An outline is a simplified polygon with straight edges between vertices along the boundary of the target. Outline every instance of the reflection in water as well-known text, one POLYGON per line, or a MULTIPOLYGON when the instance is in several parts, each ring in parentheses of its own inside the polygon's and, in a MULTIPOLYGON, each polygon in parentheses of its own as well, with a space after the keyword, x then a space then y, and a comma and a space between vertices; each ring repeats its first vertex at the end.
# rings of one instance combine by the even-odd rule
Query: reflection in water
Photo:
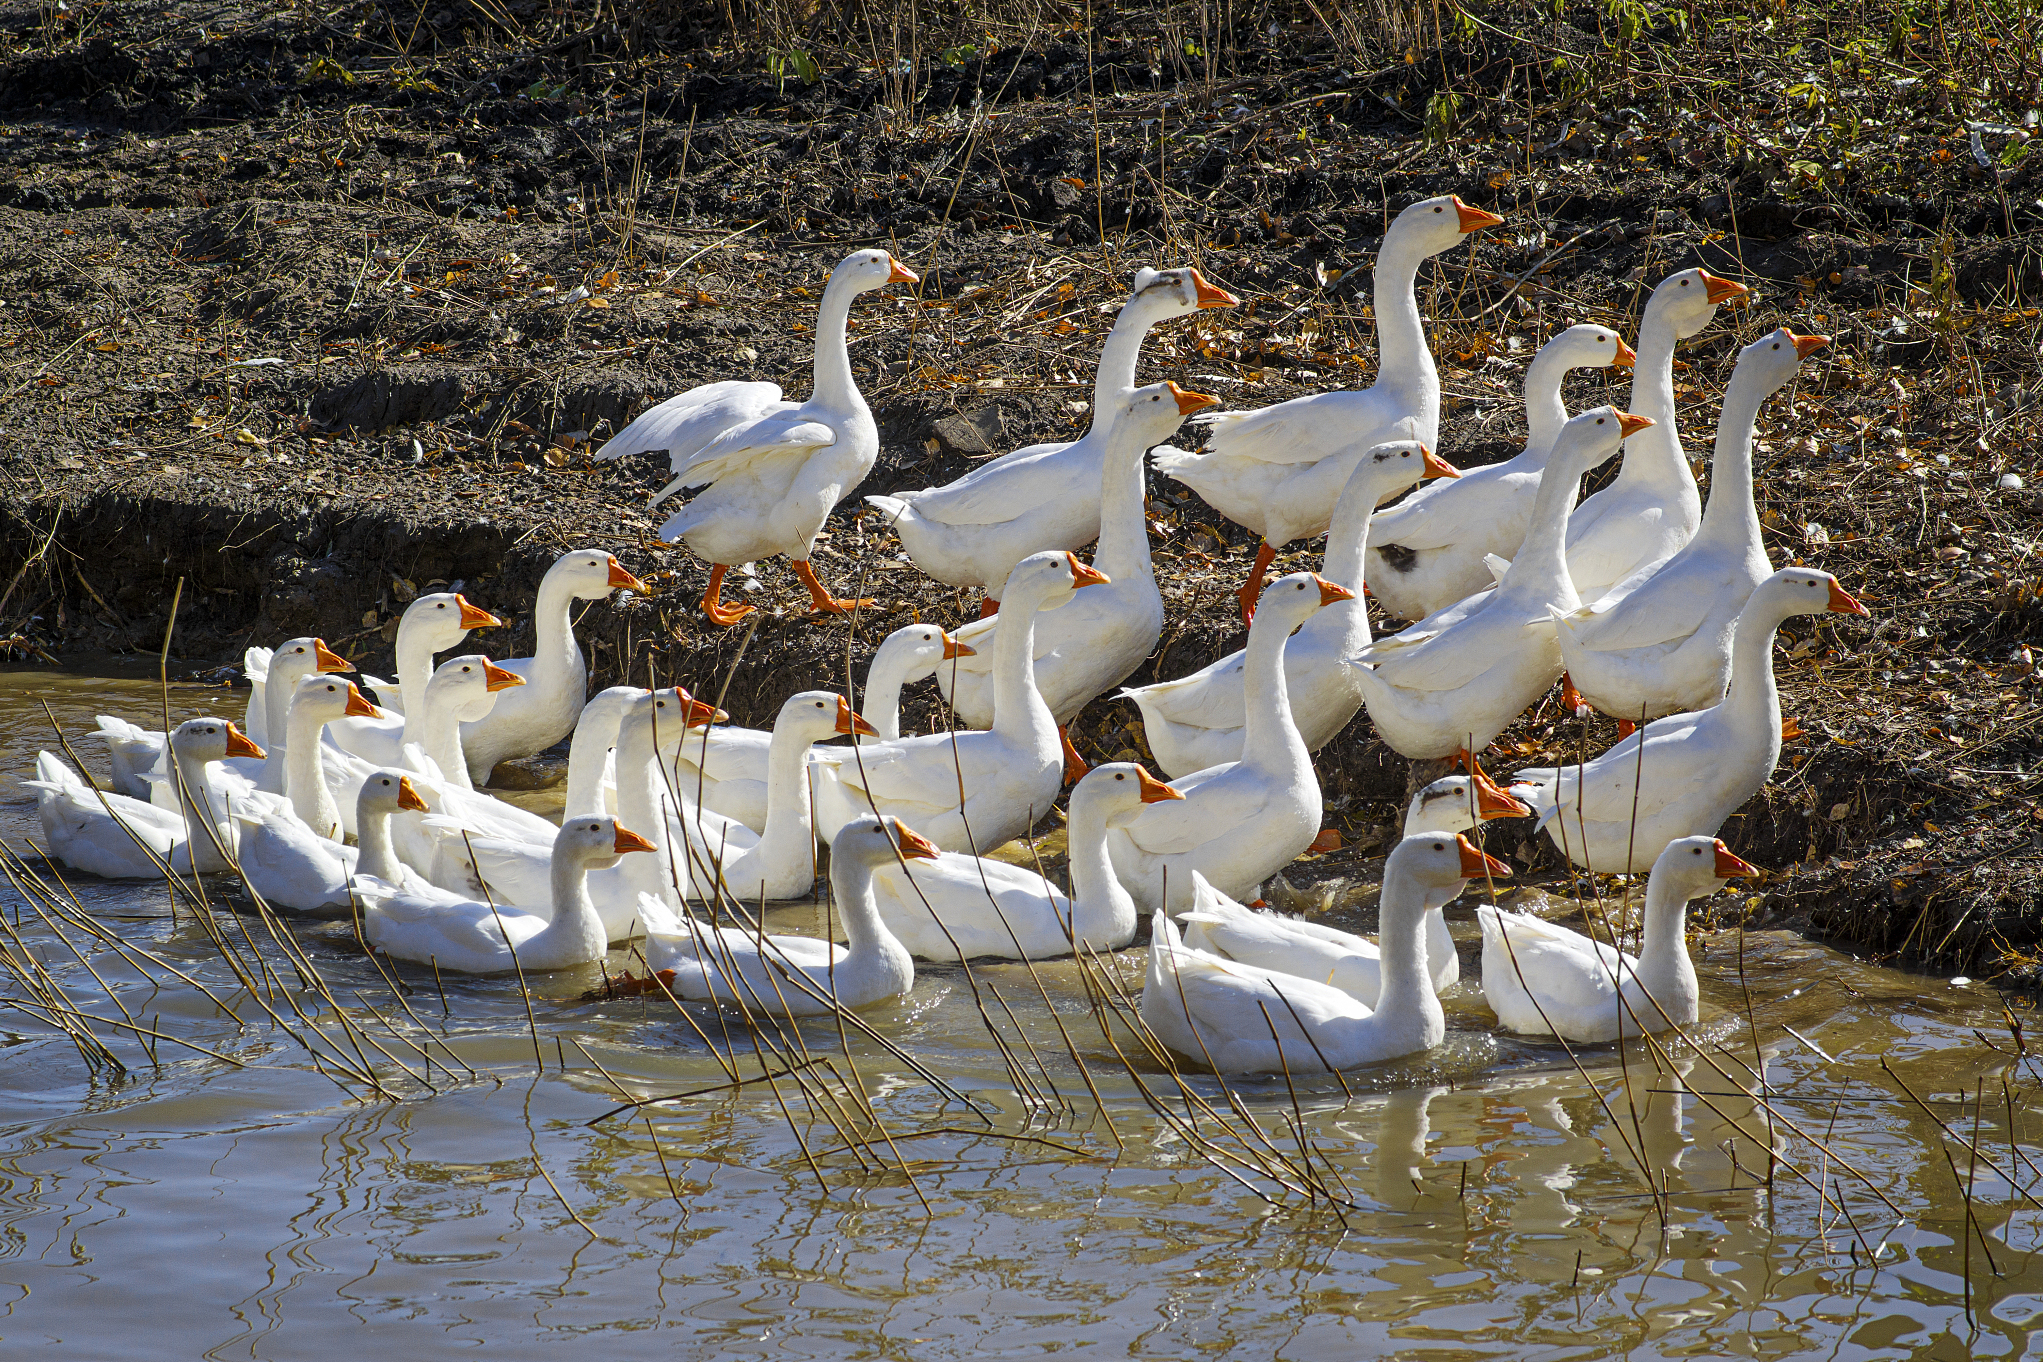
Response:
MULTIPOLYGON (((910 997, 867 1014, 877 1029, 991 1115, 984 1121, 866 1040, 848 1041, 885 1135, 847 1151, 840 1125, 848 1088, 788 1078, 734 1088, 695 1028, 647 999, 580 1002, 596 969, 534 980, 532 1015, 506 980, 446 980, 411 970, 392 1059, 427 1077, 399 1101, 356 1101, 252 1008, 241 1026, 161 968, 138 968, 97 944, 84 953, 140 1023, 240 1061, 110 1039, 131 1073, 91 1077, 61 1034, 14 1008, 0 1052, 0 1335, 68 1356, 320 1357, 361 1353, 364 1333, 532 1356, 581 1345, 609 1356, 977 1356, 1059 1350, 1177 1358, 1205 1351, 1279 1357, 1440 1356, 2021 1356, 2041 1302, 2043 1210, 2024 1198, 2043 1178, 2035 1064, 2017 1052, 1991 995, 1865 967, 1789 936, 1700 935, 1705 1046, 1564 1047, 1495 1034, 1471 983, 1449 996, 1450 1042, 1429 1057, 1290 1090, 1279 1080, 1237 1082, 1238 1111, 1208 1076, 1185 1081, 1219 1116, 1193 1110, 1156 1069, 1142 1075, 1173 1119, 1153 1111, 1102 1036, 1071 962, 923 970, 910 997), (1298 1159, 1301 1118, 1315 1174, 1349 1203, 1272 1206, 1193 1144, 1225 1140, 1221 1116, 1271 1158, 1298 1159), (973 1001, 981 996, 1046 1102, 1024 1102, 973 1001), (699 1093, 589 1124, 624 1100, 622 1094, 699 1093), (1094 1107, 1057 1023, 1074 1038, 1105 1108, 1094 1107)), ((17 774, 47 740, 41 698, 77 736, 98 709, 160 724, 161 697, 149 686, 24 673, 0 678, 0 770, 17 774)), ((79 882, 78 895, 105 927, 243 1004, 208 937, 156 887, 79 882)), ((312 924, 299 934, 342 1003, 397 1015, 397 1001, 340 924, 312 924)), ((117 1017, 83 964, 12 894, 7 919, 80 1005, 117 1017)), ((240 703, 232 693, 175 688, 172 721, 240 703)), ((0 803, 0 834, 17 847, 37 832, 30 805, 0 803)), ((834 1024, 803 1030, 810 1057, 846 1058, 834 1024)), ((816 930, 816 908, 773 912, 772 930, 816 930)))

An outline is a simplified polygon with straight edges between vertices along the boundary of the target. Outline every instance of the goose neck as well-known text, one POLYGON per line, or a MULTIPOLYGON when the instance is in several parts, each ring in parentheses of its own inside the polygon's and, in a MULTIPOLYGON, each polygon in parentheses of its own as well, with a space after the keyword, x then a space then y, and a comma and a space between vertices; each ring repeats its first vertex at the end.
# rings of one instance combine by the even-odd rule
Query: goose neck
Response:
MULTIPOLYGON (((607 812, 603 792, 603 780, 608 756, 618 745, 622 721, 617 702, 638 698, 644 691, 619 696, 606 692, 586 706, 572 736, 564 802, 564 817, 601 816, 607 812)), ((626 819, 627 826, 635 828, 640 825, 626 819)))
POLYGON ((1425 919, 1438 915, 1428 912, 1426 891, 1408 874, 1392 873, 1386 880, 1382 894, 1380 920, 1381 979, 1376 1015, 1387 1018, 1438 1017, 1444 1019, 1428 965, 1425 919))
POLYGON ((773 863, 784 864, 788 859, 814 854, 812 794, 807 771, 807 758, 811 743, 809 735, 795 724, 783 720, 776 725, 768 746, 767 769, 767 817, 760 831, 759 851, 773 863))
MULTIPOLYGON (((1683 993, 1693 994, 1697 987, 1685 940, 1686 895, 1666 881, 1669 876, 1649 876, 1643 913, 1644 931, 1635 974, 1657 1002, 1679 1021, 1683 1019, 1674 1010, 1683 993)), ((1649 1029, 1659 1029, 1652 1002, 1644 1004, 1646 1014, 1638 1018, 1649 1029)))
POLYGON ((1706 544, 1759 546, 1763 543, 1754 494, 1753 473, 1753 446, 1757 414, 1768 393, 1762 391, 1759 383, 1749 378, 1741 384, 1735 371, 1723 401, 1711 465, 1711 494, 1694 541, 1706 544))
POLYGON ((1733 638, 1731 675, 1728 691, 1721 703, 1740 731, 1748 737, 1768 741, 1777 760, 1780 742, 1780 707, 1772 655, 1773 640, 1784 617, 1768 603, 1762 605, 1756 592, 1737 619, 1733 638))
POLYGON ((857 291, 850 278, 834 275, 825 289, 819 308, 814 357, 812 400, 833 411, 864 410, 865 403, 857 388, 850 365, 846 337, 849 309, 857 291))
POLYGON ((840 859, 833 856, 831 879, 836 908, 848 946, 848 957, 838 962, 837 972, 855 968, 862 973, 869 971, 899 985, 897 992, 905 992, 913 979, 914 969, 911 955, 887 927, 878 910, 873 887, 874 865, 864 857, 847 855, 840 859))
POLYGON ((1108 818, 1092 799, 1072 799, 1067 826, 1067 847, 1072 909, 1071 929, 1075 938, 1100 949, 1132 938, 1136 925, 1136 906, 1113 870, 1107 846, 1108 818))
POLYGON ((1109 415, 1123 395, 1134 388, 1140 351, 1147 332, 1159 319, 1149 308, 1132 299, 1119 312, 1102 347, 1093 393, 1093 429, 1098 429, 1101 422, 1111 419, 1109 415))
POLYGON ((1284 665, 1285 648, 1290 631, 1277 611, 1259 611, 1251 627, 1244 658, 1244 687, 1245 709, 1243 764, 1268 776, 1287 781, 1312 780, 1310 759, 1292 716, 1284 665))
POLYGON ((1499 596, 1506 594, 1529 601, 1535 607, 1550 603, 1566 611, 1579 607, 1580 600, 1567 566, 1565 551, 1569 520, 1584 468, 1579 458, 1566 458, 1549 467, 1539 482, 1525 538, 1499 586, 1499 596))
POLYGON ((409 719, 424 703, 426 687, 434 671, 435 650, 424 621, 415 623, 408 618, 401 621, 394 650, 399 694, 407 720, 406 742, 415 740, 409 730, 409 719))
POLYGON ((535 649, 533 657, 533 674, 527 677, 527 685, 570 684, 585 672, 584 658, 574 631, 571 616, 576 594, 566 575, 549 572, 540 585, 534 608, 535 649))
POLYGON ((403 868, 395 853, 390 828, 392 814, 387 808, 358 809, 357 831, 359 852, 356 873, 374 877, 394 884, 402 882, 403 868))
POLYGON ((341 834, 339 810, 325 781, 321 749, 323 731, 327 721, 307 705, 295 703, 290 707, 285 771, 286 795, 298 817, 322 837, 338 840, 341 834))
POLYGON ((207 779, 207 762, 188 753, 173 750, 176 768, 174 777, 180 780, 179 800, 184 819, 192 864, 201 871, 215 871, 227 868, 219 849, 235 847, 232 813, 207 779))
POLYGON ((1565 375, 1572 367, 1565 356, 1542 351, 1534 356, 1527 368, 1523 386, 1528 432, 1525 450, 1543 463, 1568 418, 1562 395, 1562 386, 1565 375))
POLYGON ((460 718, 446 693, 436 694, 429 685, 423 698, 423 714, 416 718, 408 713, 405 728, 407 741, 418 741, 423 751, 439 768, 448 781, 464 789, 474 789, 460 743, 460 718), (415 740, 413 732, 415 725, 418 731, 415 740))
POLYGON ((1153 578, 1151 551, 1143 505, 1147 445, 1141 432, 1130 429, 1133 423, 1125 415, 1117 420, 1101 464, 1100 531, 1094 554, 1094 566, 1107 575, 1115 586, 1153 578))
POLYGON ((1033 664, 1033 644, 1036 614, 1042 597, 1039 592, 1025 590, 1003 600, 995 633, 993 666, 995 705, 992 729, 1007 745, 1024 751, 1057 746, 1056 723, 1036 683, 1033 664))
POLYGON ((878 738, 857 737, 859 743, 897 740, 900 736, 899 720, 900 694, 906 680, 907 659, 882 653, 876 657, 868 673, 866 689, 856 708, 877 730, 878 738))
POLYGON ((1673 358, 1678 339, 1672 321, 1663 313, 1649 308, 1641 323, 1630 405, 1632 412, 1651 418, 1655 424, 1624 441, 1624 456, 1615 485, 1670 485, 1685 480, 1693 487, 1678 434, 1673 383, 1673 358))
MULTIPOLYGON (((1415 244, 1398 240, 1394 233, 1384 244, 1375 271, 1374 303, 1379 352, 1378 385, 1391 384, 1437 414, 1438 378, 1415 297, 1416 275, 1428 254, 1415 244)), ((1422 420, 1418 436, 1430 443, 1435 439, 1434 420, 1422 420)))
POLYGON ((524 965, 545 968, 557 961, 571 962, 600 959, 608 947, 608 937, 588 891, 588 865, 585 856, 557 851, 551 858, 550 875, 553 911, 550 923, 518 948, 524 965))

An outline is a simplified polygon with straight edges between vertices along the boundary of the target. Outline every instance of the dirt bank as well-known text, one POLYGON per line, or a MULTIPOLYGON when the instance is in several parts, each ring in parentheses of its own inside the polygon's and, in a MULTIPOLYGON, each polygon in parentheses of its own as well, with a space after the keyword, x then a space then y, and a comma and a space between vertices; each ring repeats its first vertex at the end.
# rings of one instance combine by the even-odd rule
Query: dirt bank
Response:
MULTIPOLYGON (((2016 649, 2038 639, 2037 347, 2043 208, 2024 130, 2039 65, 2017 35, 1962 34, 1820 3, 1772 13, 1563 6, 1332 30, 1280 7, 1229 33, 1173 7, 1084 27, 1054 8, 1018 22, 955 14, 841 40, 818 19, 752 15, 735 35, 708 13, 654 7, 622 27, 604 11, 476 3, 354 6, 326 19, 285 5, 0 5, 0 423, 0 631, 20 650, 156 647, 180 577, 179 652, 193 668, 234 660, 245 643, 315 631, 374 668, 409 591, 451 582, 520 625, 491 648, 520 651, 537 576, 562 548, 600 543, 661 588, 654 600, 598 606, 582 619, 601 681, 678 678, 759 723, 795 688, 842 681, 887 630, 912 617, 961 622, 977 603, 920 578, 853 500, 834 519, 818 570, 880 600, 856 625, 810 620, 784 563, 759 564, 757 635, 708 629, 695 609, 703 568, 651 536, 660 460, 593 466, 584 452, 654 399, 710 377, 769 378, 803 395, 816 294, 827 266, 856 245, 886 243, 925 278, 858 303, 851 354, 885 441, 866 493, 948 480, 988 453, 1083 429, 1096 348, 1137 265, 1195 262, 1247 304, 1158 328, 1142 370, 1250 406, 1370 375, 1369 263, 1388 216, 1414 197, 1453 190, 1508 219, 1421 275, 1446 391, 1444 453, 1472 465, 1517 451, 1522 363, 1560 325, 1592 319, 1632 330, 1646 290, 1666 271, 1697 263, 1755 286, 1755 303, 1683 347, 1677 382, 1689 452, 1701 458, 1735 349, 1778 323, 1835 337, 1762 419, 1758 490, 1773 557, 1831 569, 1874 609, 1874 624, 1797 621, 1779 651, 1787 707, 1808 735, 1726 838, 1774 874, 1758 906, 1864 946, 1975 974, 2024 969, 2037 943, 2043 816, 2035 800, 2043 687, 2016 649)), ((1161 481, 1151 507, 1169 614, 1163 648, 1138 678, 1178 675, 1242 643, 1232 597, 1250 539, 1161 481)), ((1352 873, 1393 815, 1405 768, 1358 722, 1321 754, 1332 818, 1360 844, 1305 873, 1352 873)), ((1506 768, 1605 746, 1610 725, 1561 722, 1550 700, 1501 740, 1506 768)), ((1099 701, 1080 719, 1079 746, 1096 757, 1143 750, 1130 706, 1099 701)), ((1624 393, 1584 374, 1571 403, 1624 393)))

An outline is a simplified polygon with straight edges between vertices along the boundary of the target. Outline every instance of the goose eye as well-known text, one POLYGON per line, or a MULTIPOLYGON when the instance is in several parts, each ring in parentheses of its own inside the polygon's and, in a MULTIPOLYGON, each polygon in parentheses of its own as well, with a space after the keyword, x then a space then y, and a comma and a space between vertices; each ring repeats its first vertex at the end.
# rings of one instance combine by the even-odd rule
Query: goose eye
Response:
POLYGON ((1779 343, 1777 342, 1772 345, 1771 348, 1776 351, 1780 348, 1779 343))
POLYGON ((1596 422, 1598 426, 1605 424, 1605 418, 1598 418, 1596 422))
POLYGON ((1687 287, 1690 281, 1684 278, 1680 282, 1680 287, 1687 287))
POLYGON ((1433 849, 1437 851, 1444 851, 1444 843, 1436 841, 1433 845, 1433 849))
POLYGON ((1121 781, 1125 780, 1125 774, 1117 773, 1115 778, 1117 781, 1121 781))
POLYGON ((1436 205, 1432 210, 1436 214, 1440 214, 1443 210, 1441 207, 1436 205))

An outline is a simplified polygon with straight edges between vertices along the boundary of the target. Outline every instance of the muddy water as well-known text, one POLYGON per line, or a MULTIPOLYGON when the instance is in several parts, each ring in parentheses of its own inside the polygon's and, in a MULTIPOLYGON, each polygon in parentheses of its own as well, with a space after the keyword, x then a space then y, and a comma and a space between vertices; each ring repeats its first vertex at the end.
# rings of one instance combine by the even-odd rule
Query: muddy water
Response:
MULTIPOLYGON (((1710 1015, 1702 1054, 1528 1043, 1497 1034, 1469 981, 1449 997, 1450 1040, 1434 1055, 1331 1083, 1238 1082, 1235 1111, 1210 1077, 1186 1082, 1210 1106, 1187 1141, 1182 1091, 1157 1065, 1138 1064, 1149 1100, 1103 1038, 1072 964, 926 969, 908 999, 865 1014, 876 1029, 958 1091, 948 1100, 898 1057, 824 1022, 802 1032, 811 1058, 833 1057, 839 1078, 731 1086, 705 1035, 756 1077, 760 1054, 736 1027, 647 1000, 579 1001, 598 969, 533 979, 530 1013, 514 982, 399 973, 414 1022, 342 924, 296 924, 333 997, 393 1056, 368 1055, 393 1097, 343 1088, 238 988, 211 939, 160 887, 76 879, 72 888, 103 927, 214 990, 241 1024, 166 968, 52 928, 2 886, 8 917, 79 1009, 137 1023, 213 1053, 102 1032, 129 1072, 90 1074, 70 1040, 19 1007, 0 1013, 0 1316, 7 1356, 287 1358, 424 1355, 473 1343, 498 1356, 990 1357, 1062 1351, 1136 1357, 2026 1356, 2043 1299, 2043 1214, 2002 1178, 2038 1179, 2037 1071, 2015 1054, 1997 997, 1982 988, 1870 968, 1787 935, 1711 933, 1696 941, 1710 1015), (843 1153, 849 1094, 845 1047, 893 1145, 843 1153), (973 1000, 976 990, 1041 1100, 1025 1103, 973 1000), (1313 1176, 1346 1205, 1301 1195, 1253 1169, 1241 1142, 1297 1189, 1313 1176), (606 1121, 620 1095, 704 1092, 606 1121), (1949 1122, 1946 1140, 1903 1085, 1949 1122)), ((45 700, 91 766, 90 714, 162 715, 153 685, 20 672, 0 676, 0 770, 21 773, 48 739, 45 700)), ((0 833, 16 848, 39 835, 33 807, 11 781, 0 795, 0 833)), ((349 1036, 262 943, 279 983, 337 1048, 349 1036)), ((172 720, 240 704, 232 693, 174 688, 172 720)), ((1466 906, 1451 910, 1470 976, 1477 960, 1466 906)), ((778 928, 814 927, 820 908, 779 910, 778 928)), ((1133 985, 1140 955, 1116 962, 1133 985)))

